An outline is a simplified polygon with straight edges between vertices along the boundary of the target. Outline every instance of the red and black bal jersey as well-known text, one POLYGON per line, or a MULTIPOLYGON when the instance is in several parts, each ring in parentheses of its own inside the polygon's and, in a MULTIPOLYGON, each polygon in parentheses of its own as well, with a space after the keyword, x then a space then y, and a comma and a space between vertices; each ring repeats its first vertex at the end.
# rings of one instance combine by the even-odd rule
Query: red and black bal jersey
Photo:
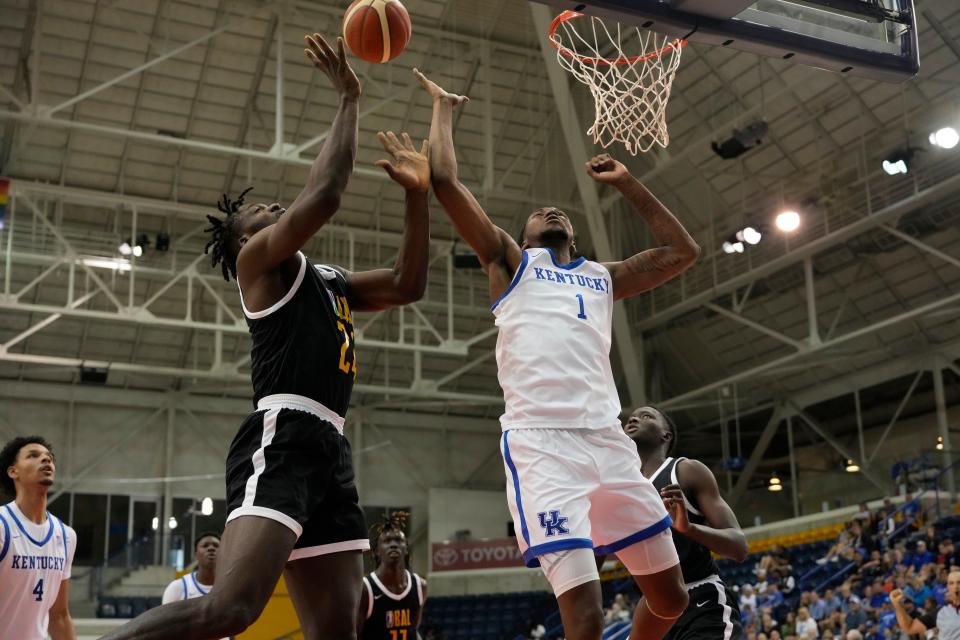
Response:
POLYGON ((399 595, 386 589, 374 571, 362 579, 367 596, 367 610, 362 636, 359 640, 417 640, 417 623, 424 600, 422 579, 417 575, 407 570, 407 588, 399 595))
POLYGON ((255 406, 262 397, 280 394, 294 394, 314 400, 341 416, 346 415, 357 370, 354 335, 353 318, 347 299, 347 282, 344 273, 338 268, 313 264, 300 252, 301 265, 297 277, 289 292, 270 308, 256 312, 244 311, 252 338, 251 369, 255 406))

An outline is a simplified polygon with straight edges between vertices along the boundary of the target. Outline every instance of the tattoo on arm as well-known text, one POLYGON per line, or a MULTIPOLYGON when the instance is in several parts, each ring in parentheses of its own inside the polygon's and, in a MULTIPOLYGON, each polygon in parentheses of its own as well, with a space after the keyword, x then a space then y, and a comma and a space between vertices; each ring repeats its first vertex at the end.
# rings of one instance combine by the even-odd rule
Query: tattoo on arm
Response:
POLYGON ((671 245, 647 250, 639 253, 623 261, 623 267, 631 274, 641 274, 659 271, 670 271, 675 269, 685 262, 686 258, 678 253, 671 245))

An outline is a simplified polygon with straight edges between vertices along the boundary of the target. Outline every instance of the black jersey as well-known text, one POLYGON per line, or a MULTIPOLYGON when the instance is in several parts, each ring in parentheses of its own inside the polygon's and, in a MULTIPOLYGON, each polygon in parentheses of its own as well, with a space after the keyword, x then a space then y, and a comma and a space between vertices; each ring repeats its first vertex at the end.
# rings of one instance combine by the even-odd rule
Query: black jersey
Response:
POLYGON ((347 300, 347 282, 342 271, 323 265, 314 265, 300 252, 301 265, 298 275, 290 290, 282 299, 266 310, 255 312, 244 311, 252 338, 251 369, 255 406, 262 397, 280 394, 292 394, 306 397, 323 405, 340 416, 344 416, 348 407, 357 370, 354 342, 353 318, 347 300))
POLYGON ((423 587, 420 577, 407 570, 407 588, 399 595, 386 589, 374 571, 362 579, 367 595, 368 604, 362 636, 359 640, 416 640, 417 636, 416 630, 418 620, 423 603, 423 587))
MULTIPOLYGON (((713 575, 719 575, 718 568, 708 548, 671 529, 674 541, 679 557, 684 581, 688 584, 704 580, 713 575)), ((679 462, 686 458, 667 458, 661 466, 650 479, 655 488, 659 491, 671 484, 679 484, 676 468, 679 462)), ((688 514, 689 521, 696 524, 709 526, 705 518, 695 503, 684 494, 684 500, 688 514)))

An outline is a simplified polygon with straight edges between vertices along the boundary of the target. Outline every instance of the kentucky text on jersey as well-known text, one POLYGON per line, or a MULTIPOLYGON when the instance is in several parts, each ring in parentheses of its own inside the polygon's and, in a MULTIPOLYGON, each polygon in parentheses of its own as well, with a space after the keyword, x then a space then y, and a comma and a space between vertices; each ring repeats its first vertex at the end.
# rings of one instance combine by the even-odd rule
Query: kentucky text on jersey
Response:
POLYGON ((566 273, 545 268, 535 267, 533 269, 537 280, 544 280, 564 285, 573 285, 605 293, 611 293, 609 281, 605 278, 594 278, 568 272, 566 273))
POLYGON ((12 555, 11 569, 26 570, 43 570, 62 571, 65 565, 65 558, 53 556, 34 556, 12 555))

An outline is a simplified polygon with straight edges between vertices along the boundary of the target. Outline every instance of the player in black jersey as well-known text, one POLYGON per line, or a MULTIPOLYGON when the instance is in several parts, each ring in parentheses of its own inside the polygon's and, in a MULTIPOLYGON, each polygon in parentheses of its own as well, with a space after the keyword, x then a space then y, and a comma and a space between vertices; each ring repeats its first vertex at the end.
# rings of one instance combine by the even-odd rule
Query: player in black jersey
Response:
POLYGON ((408 570, 409 552, 403 528, 408 514, 404 512, 394 512, 382 523, 375 525, 375 557, 377 564, 376 570, 363 578, 357 628, 358 640, 416 640, 427 591, 426 581, 416 574, 408 570))
POLYGON ((338 110, 324 145, 309 172, 305 187, 286 212, 280 205, 250 204, 225 198, 219 206, 226 219, 210 217, 214 266, 221 263, 224 277, 236 277, 252 340, 251 368, 256 411, 247 418, 231 444, 227 460, 228 520, 218 555, 216 583, 208 596, 157 607, 107 636, 112 640, 198 640, 238 635, 258 618, 283 572, 306 639, 355 639, 363 551, 370 547, 358 499, 349 444, 343 436, 343 423, 357 371, 352 311, 383 309, 419 300, 425 288, 429 254, 428 194, 430 177, 427 142, 419 153, 405 134, 403 143, 392 133, 378 135, 394 162, 376 162, 407 191, 404 240, 394 268, 355 273, 312 263, 299 251, 336 212, 354 165, 357 149, 360 83, 346 60, 342 39, 336 52, 317 34, 306 37, 308 59, 327 76, 340 97, 338 110))
POLYGON ((709 468, 697 460, 673 457, 677 440, 677 427, 667 415, 652 407, 646 406, 633 411, 624 428, 626 434, 635 442, 641 461, 643 473, 660 492, 673 520, 672 531, 689 597, 689 605, 664 640, 738 640, 744 637, 736 599, 721 579, 711 553, 742 562, 748 554, 747 541, 732 510, 720 495, 716 480, 709 468))

